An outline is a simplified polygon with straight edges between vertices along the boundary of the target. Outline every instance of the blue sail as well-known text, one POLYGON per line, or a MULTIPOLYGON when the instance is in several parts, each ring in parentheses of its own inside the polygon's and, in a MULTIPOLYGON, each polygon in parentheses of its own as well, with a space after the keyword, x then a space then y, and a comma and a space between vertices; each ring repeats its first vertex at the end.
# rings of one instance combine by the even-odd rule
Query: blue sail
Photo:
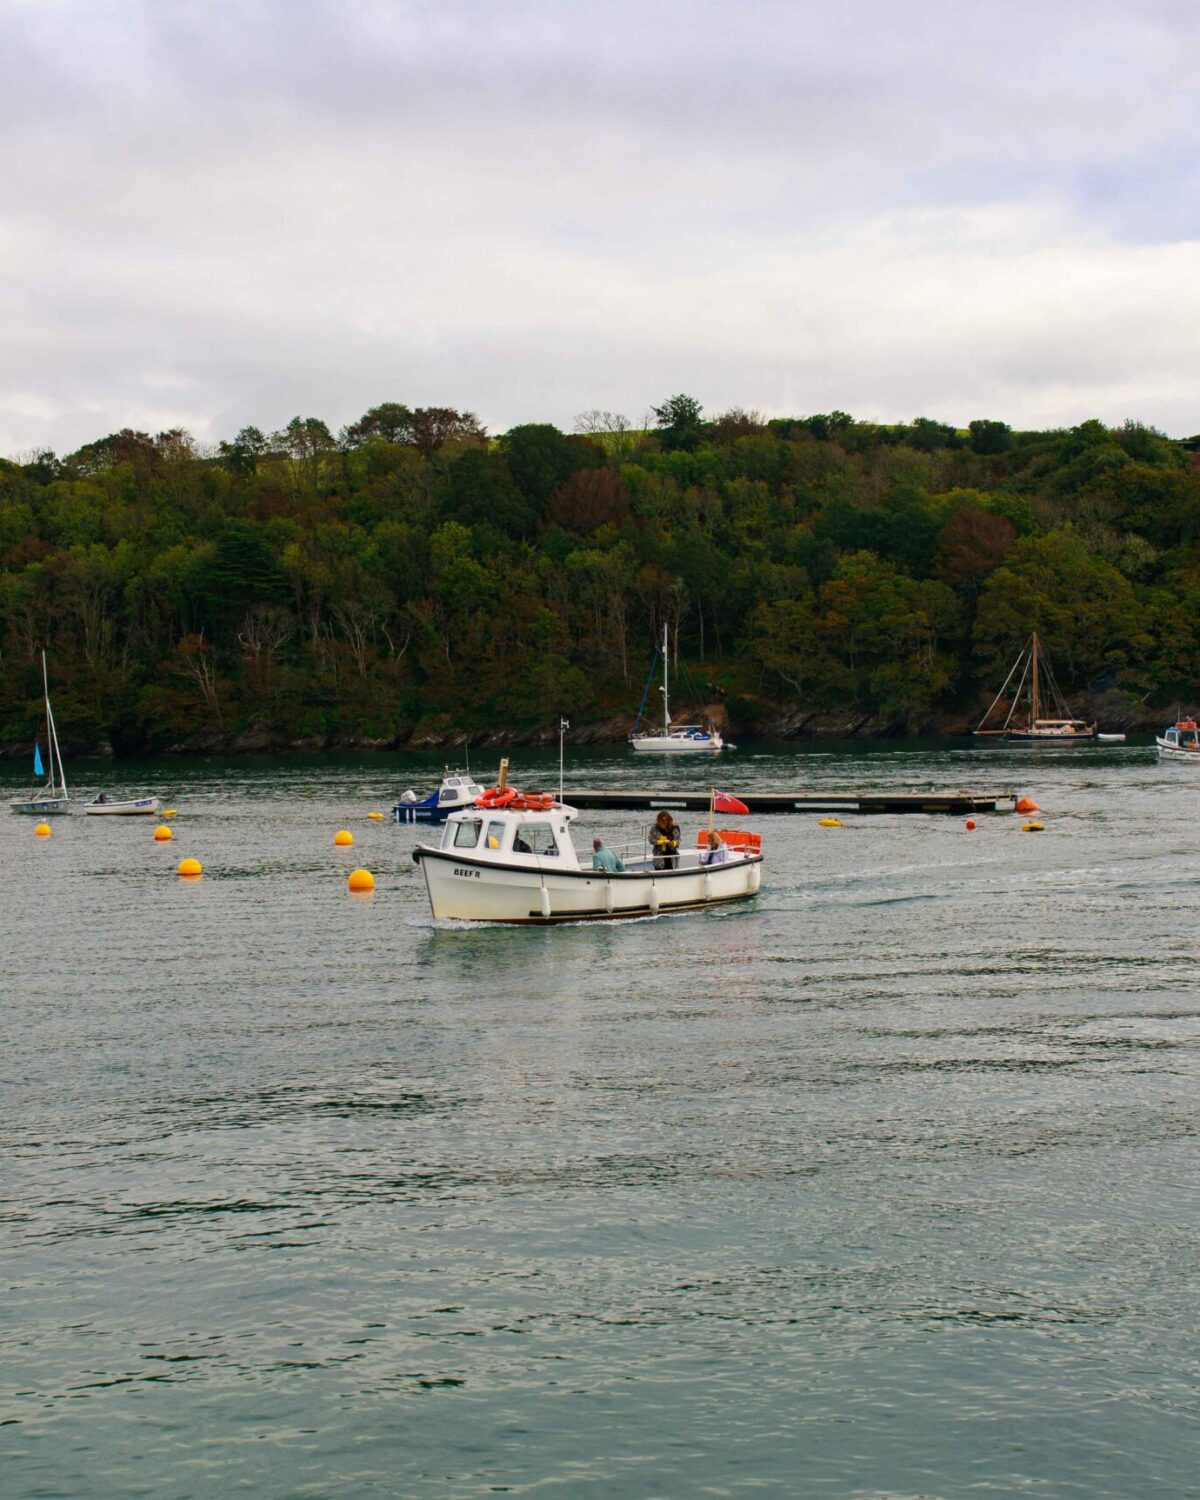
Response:
POLYGON ((35 741, 34 764, 34 776, 39 777, 44 775, 44 769, 40 753, 40 747, 35 741))

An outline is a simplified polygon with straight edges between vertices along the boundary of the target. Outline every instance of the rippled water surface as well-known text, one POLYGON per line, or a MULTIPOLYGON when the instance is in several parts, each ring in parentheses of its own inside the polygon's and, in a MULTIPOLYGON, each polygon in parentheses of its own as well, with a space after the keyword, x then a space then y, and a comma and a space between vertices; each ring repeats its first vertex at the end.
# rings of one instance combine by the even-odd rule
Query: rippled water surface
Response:
MULTIPOLYGON (((758 818, 768 862, 761 897, 739 908, 635 923, 520 930, 432 925, 408 830, 365 820, 409 784, 423 794, 439 767, 416 758, 162 763, 75 775, 158 792, 179 809, 173 844, 157 847, 145 822, 67 818, 38 841, 27 818, 0 820, 3 1146, 0 1485, 7 1497, 438 1495, 1184 1496, 1200 1494, 1200 1116, 1196 966, 1200 775, 1133 746, 1056 752, 890 747, 845 751, 739 751, 720 766, 652 766, 616 750, 571 757, 567 785, 722 782, 732 788, 985 786, 1028 790, 1045 809, 1045 834, 1023 834, 1014 816, 858 818, 832 830, 801 814, 758 818), (376 872, 373 898, 349 897, 344 874, 356 863, 376 872), (185 853, 204 861, 205 879, 183 884, 173 872, 185 853), (355 831, 353 851, 330 845, 339 825, 355 831)), ((630 836, 639 814, 582 814, 579 835, 630 836)), ((544 784, 555 758, 523 753, 516 779, 544 784)))

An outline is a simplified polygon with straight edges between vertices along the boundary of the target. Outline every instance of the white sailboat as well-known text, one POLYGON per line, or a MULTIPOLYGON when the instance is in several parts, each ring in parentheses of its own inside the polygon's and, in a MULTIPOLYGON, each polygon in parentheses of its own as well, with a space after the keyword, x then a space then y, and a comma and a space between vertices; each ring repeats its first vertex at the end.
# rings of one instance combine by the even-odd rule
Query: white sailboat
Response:
MULTIPOLYGON (((54 814, 69 812, 69 798, 48 689, 48 681, 45 650, 42 654, 44 697, 48 742, 49 780, 45 787, 28 799, 10 801, 11 812, 42 817, 54 814)), ((34 761, 35 776, 44 774, 39 748, 35 742, 34 761)))
MULTIPOLYGON (((663 666, 663 680, 660 690, 663 701, 663 725, 662 730, 639 732, 641 709, 629 740, 633 750, 641 752, 674 753, 716 753, 724 749, 724 741, 711 721, 705 728, 695 724, 672 724, 669 701, 669 681, 668 626, 664 623, 661 650, 663 666)), ((652 662, 651 679, 655 669, 652 662)), ((655 657, 660 653, 657 647, 655 657)))

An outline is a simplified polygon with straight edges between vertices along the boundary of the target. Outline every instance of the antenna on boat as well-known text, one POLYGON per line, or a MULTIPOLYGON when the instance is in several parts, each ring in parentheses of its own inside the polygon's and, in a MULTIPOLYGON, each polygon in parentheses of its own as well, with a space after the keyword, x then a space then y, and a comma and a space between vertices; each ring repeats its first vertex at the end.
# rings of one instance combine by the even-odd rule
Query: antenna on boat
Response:
POLYGON ((564 748, 565 732, 570 726, 570 721, 560 715, 559 732, 560 767, 559 790, 559 800, 560 804, 564 802, 564 748))

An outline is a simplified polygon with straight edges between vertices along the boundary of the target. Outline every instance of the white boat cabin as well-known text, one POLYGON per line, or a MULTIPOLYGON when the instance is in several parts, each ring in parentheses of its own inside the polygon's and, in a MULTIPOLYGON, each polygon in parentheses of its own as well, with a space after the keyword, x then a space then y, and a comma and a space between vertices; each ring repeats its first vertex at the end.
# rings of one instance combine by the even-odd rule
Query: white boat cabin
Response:
POLYGON ((462 810, 447 819, 439 848, 443 851, 502 863, 538 866, 542 860, 554 859, 557 868, 578 870, 580 865, 568 828, 569 821, 576 816, 575 809, 558 804, 552 810, 511 812, 503 809, 462 810))
POLYGON ((1194 720, 1182 720, 1166 729, 1158 739, 1158 744, 1161 749, 1183 753, 1200 753, 1200 728, 1194 720))

